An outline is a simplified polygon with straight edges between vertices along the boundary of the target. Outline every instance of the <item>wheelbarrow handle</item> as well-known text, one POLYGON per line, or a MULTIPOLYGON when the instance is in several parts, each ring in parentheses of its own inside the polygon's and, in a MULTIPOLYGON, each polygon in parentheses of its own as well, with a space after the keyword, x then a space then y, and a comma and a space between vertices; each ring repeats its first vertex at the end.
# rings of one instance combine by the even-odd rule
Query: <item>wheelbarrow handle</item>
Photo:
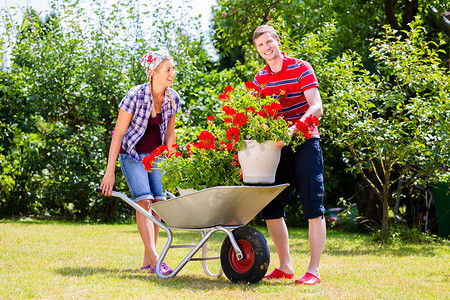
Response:
MULTIPOLYGON (((162 263, 166 255, 173 240, 173 236, 171 230, 163 223, 157 219, 150 213, 129 198, 124 194, 116 191, 112 191, 111 196, 117 197, 121 199, 140 212, 154 223, 164 230, 166 231, 168 240, 161 253, 160 258, 157 263, 156 267, 157 275, 163 278, 173 277, 175 274, 171 274, 167 276, 162 275, 160 269, 162 263)), ((101 194, 102 190, 98 187, 94 189, 96 192, 101 194)))

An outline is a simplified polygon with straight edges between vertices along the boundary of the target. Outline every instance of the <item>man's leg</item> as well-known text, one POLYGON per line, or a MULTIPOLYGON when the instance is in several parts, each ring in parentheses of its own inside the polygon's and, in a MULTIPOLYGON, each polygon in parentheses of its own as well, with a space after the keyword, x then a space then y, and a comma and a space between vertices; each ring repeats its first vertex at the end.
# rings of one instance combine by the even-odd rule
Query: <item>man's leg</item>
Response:
POLYGON ((280 218, 276 219, 270 219, 266 220, 267 227, 270 235, 274 244, 279 260, 279 270, 287 274, 293 274, 294 272, 290 259, 289 246, 289 241, 288 230, 284 218, 280 218))
POLYGON ((309 224, 309 244, 311 253, 310 262, 307 271, 308 272, 320 278, 319 273, 319 267, 321 256, 324 246, 326 235, 326 225, 324 217, 320 216, 320 217, 308 220, 309 224))
POLYGON ((325 212, 323 205, 324 188, 323 181, 323 162, 319 139, 311 139, 302 145, 301 151, 297 151, 296 161, 296 176, 297 182, 296 186, 302 201, 303 215, 308 221, 310 256, 310 262, 305 275, 300 279, 295 281, 296 283, 309 284, 314 285, 320 283, 319 270, 319 266, 322 252, 324 247, 326 232, 325 220, 323 216, 325 212))

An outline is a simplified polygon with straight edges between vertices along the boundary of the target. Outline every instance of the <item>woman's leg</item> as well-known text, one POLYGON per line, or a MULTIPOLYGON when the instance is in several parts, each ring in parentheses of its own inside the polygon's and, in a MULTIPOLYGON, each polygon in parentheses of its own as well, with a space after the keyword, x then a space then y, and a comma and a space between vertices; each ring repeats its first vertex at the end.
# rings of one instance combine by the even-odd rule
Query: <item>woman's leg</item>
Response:
MULTIPOLYGON (((146 266, 150 264, 155 267, 158 259, 158 255, 156 249, 156 242, 155 227, 158 227, 148 218, 138 211, 136 211, 136 221, 139 233, 143 242, 145 250, 144 251, 144 255, 143 266, 146 266)), ((149 205, 151 203, 149 199, 145 199, 136 203, 150 213, 149 205)))
MULTIPOLYGON (((141 161, 137 162, 132 159, 128 154, 120 154, 119 156, 122 172, 132 195, 133 200, 140 206, 148 212, 151 213, 149 206, 154 198, 150 189, 149 176, 141 161)), ((144 215, 137 211, 136 214, 136 219, 137 227, 145 248, 143 264, 144 267, 150 265, 155 266, 158 256, 156 249, 155 236, 155 226, 153 222, 144 215)), ((145 155, 140 153, 140 160, 142 160, 145 155)))
MULTIPOLYGON (((158 166, 158 163, 163 159, 159 159, 159 160, 155 162, 155 164, 150 173, 148 173, 149 182, 151 191, 154 197, 154 203, 157 202, 166 200, 166 196, 165 191, 162 184, 161 177, 162 177, 161 170, 158 166)), ((155 224, 154 227, 154 241, 156 246, 157 239, 159 234, 159 230, 160 230, 159 226, 155 224)), ((153 211, 152 210, 152 214, 156 219, 161 220, 160 216, 153 211)))

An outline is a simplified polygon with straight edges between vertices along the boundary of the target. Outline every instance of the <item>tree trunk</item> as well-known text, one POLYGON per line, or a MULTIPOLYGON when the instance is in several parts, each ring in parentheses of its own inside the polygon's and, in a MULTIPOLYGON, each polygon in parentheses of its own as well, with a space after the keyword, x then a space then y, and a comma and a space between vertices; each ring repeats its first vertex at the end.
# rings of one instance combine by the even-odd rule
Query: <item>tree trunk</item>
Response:
POLYGON ((392 29, 400 30, 400 27, 396 18, 395 13, 395 5, 397 1, 398 0, 384 0, 384 7, 386 18, 386 23, 390 25, 392 29))
POLYGON ((417 14, 418 10, 418 0, 404 0, 404 12, 402 20, 402 29, 406 30, 410 29, 408 24, 412 22, 417 14))
POLYGON ((384 8, 386 19, 386 24, 390 25, 392 29, 401 30, 408 30, 409 28, 408 24, 413 21, 418 12, 418 0, 403 0, 403 9, 402 22, 401 27, 398 21, 396 15, 395 7, 397 3, 397 0, 384 0, 384 8))
POLYGON ((382 202, 382 242, 385 242, 388 236, 388 199, 385 197, 384 199, 380 199, 382 202))

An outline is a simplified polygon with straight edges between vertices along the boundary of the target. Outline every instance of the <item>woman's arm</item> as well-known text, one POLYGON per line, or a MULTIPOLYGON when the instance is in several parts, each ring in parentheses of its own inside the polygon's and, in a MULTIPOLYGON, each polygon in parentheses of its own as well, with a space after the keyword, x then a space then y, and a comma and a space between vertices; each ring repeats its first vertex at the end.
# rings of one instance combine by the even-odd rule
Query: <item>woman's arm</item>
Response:
POLYGON ((170 154, 174 150, 172 146, 176 143, 175 130, 175 126, 176 116, 174 113, 170 119, 169 119, 165 137, 165 143, 164 143, 168 148, 170 154))
POLYGON ((107 167, 106 172, 104 176, 100 187, 103 195, 107 196, 111 196, 112 191, 115 181, 115 168, 118 155, 120 150, 122 139, 128 127, 132 117, 132 114, 129 113, 122 109, 120 109, 117 121, 115 127, 114 132, 109 151, 107 167))

